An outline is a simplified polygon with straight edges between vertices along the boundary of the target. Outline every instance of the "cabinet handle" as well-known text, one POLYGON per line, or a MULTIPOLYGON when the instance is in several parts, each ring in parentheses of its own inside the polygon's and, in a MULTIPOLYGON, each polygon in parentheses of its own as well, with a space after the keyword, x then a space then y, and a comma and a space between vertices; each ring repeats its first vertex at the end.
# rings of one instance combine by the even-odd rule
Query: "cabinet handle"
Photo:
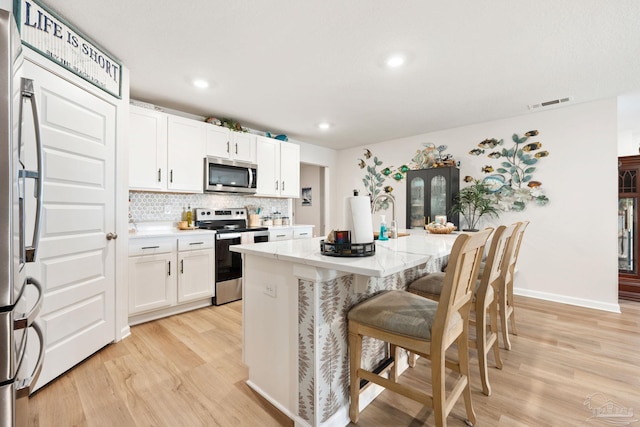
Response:
POLYGON ((277 192, 278 188, 278 184, 279 184, 277 180, 275 182, 275 189, 277 192))
POLYGON ((159 168, 158 171, 158 182, 161 182, 161 168, 159 168))
POLYGON ((173 180, 173 170, 170 170, 170 181, 172 184, 173 180))
POLYGON ((193 243, 189 243, 189 245, 201 245, 205 243, 203 242, 191 242, 193 243))
POLYGON ((235 147, 235 153, 237 156, 238 152, 238 145, 236 142, 235 147))
POLYGON ((287 236, 284 234, 280 234, 275 236, 277 237, 275 238, 283 237, 287 236))
POLYGON ((171 276, 171 261, 168 261, 168 276, 171 276))
POLYGON ((230 153, 230 143, 231 142, 227 141, 227 153, 230 153))
POLYGON ((161 246, 146 246, 141 248, 142 250, 149 249, 157 249, 161 246))
POLYGON ((184 260, 181 260, 180 263, 181 264, 180 269, 181 274, 185 273, 184 272, 184 264, 183 266, 184 260))
POLYGON ((282 181, 282 191, 285 191, 285 183, 286 182, 282 181))
POLYGON ((306 233, 299 233, 299 235, 303 236, 304 235, 308 235, 308 233, 304 232, 306 233))

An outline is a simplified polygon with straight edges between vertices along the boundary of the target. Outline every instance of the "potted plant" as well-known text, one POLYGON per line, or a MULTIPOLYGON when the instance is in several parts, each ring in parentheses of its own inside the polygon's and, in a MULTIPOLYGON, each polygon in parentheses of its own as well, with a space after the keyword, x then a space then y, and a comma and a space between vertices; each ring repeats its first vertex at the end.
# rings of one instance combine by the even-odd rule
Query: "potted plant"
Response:
POLYGON ((458 194, 454 197, 454 201, 451 209, 452 213, 460 213, 464 218, 468 227, 462 231, 478 231, 477 226, 479 220, 483 215, 498 216, 499 212, 493 200, 489 196, 488 188, 484 183, 479 180, 474 180, 471 185, 461 189, 458 194))

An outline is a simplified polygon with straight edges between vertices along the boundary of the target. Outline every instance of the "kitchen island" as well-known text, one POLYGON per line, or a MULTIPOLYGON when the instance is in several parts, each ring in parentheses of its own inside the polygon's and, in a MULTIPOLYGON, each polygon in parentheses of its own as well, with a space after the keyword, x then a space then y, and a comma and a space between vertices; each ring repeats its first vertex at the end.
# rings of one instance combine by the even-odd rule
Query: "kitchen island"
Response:
MULTIPOLYGON (((284 413, 294 420, 297 426, 344 426, 348 424, 349 388, 349 369, 347 312, 353 305, 383 290, 404 289, 415 279, 429 272, 439 271, 447 259, 456 235, 430 235, 421 230, 406 237, 385 241, 376 241, 376 252, 374 256, 346 258, 327 256, 320 253, 320 238, 272 242, 233 246, 230 250, 243 253, 243 360, 249 368, 249 385, 284 413)), ((365 339, 363 350, 363 367, 369 368, 377 366, 388 357, 384 343, 365 339)), ((361 398, 361 407, 366 406, 382 389, 375 385, 366 389, 361 398)))

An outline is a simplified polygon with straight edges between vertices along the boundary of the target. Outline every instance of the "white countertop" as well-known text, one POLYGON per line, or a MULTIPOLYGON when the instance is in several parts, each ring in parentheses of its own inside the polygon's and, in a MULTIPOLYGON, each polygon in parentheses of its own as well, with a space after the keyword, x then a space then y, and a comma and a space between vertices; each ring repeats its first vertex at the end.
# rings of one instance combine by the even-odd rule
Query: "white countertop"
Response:
POLYGON ((365 257, 334 257, 320 254, 320 242, 324 237, 305 239, 265 242, 255 244, 237 245, 230 247, 231 251, 271 258, 333 270, 375 277, 384 277, 423 264, 433 258, 440 258, 449 254, 458 233, 446 235, 430 234, 422 232, 412 232, 410 236, 402 237, 385 241, 376 240, 376 255, 365 257))
MULTIPOLYGON (((152 222, 148 222, 136 223, 136 232, 129 232, 129 238, 168 237, 175 237, 185 235, 191 235, 211 233, 216 231, 211 230, 197 229, 181 230, 177 228, 177 223, 164 221, 154 221, 152 222)), ((268 230, 278 230, 300 228, 314 227, 313 225, 295 224, 296 225, 276 226, 268 226, 268 230)))

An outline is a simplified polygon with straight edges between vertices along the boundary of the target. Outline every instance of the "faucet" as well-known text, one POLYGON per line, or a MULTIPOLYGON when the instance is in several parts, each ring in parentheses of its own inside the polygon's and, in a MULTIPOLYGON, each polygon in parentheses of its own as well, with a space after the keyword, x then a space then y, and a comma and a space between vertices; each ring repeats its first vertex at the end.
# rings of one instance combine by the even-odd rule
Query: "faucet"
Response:
POLYGON ((376 212, 376 205, 378 201, 385 198, 391 202, 392 206, 392 219, 391 224, 389 228, 389 239, 396 239, 398 236, 398 231, 396 219, 396 207, 395 198, 391 194, 387 193, 381 193, 373 199, 371 208, 372 214, 376 212))

